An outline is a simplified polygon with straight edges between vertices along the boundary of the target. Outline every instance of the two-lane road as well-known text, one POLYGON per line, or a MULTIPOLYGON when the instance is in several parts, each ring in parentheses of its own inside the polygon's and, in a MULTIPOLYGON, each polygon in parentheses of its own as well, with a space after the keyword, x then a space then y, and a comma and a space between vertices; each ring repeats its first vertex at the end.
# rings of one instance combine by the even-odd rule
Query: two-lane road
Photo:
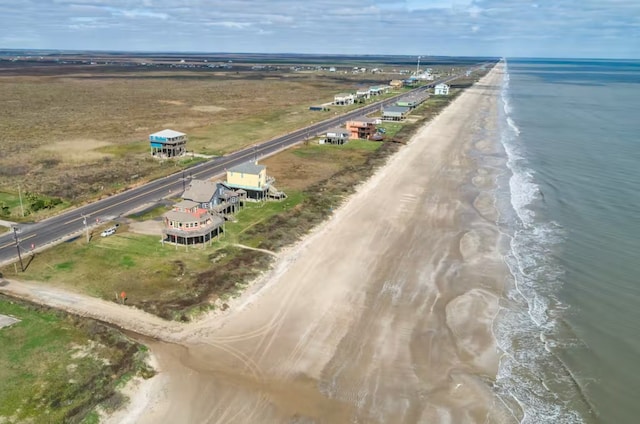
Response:
MULTIPOLYGON (((185 172, 180 172, 80 207, 66 211, 61 214, 37 223, 20 225, 19 239, 22 253, 29 254, 32 244, 37 250, 68 238, 83 231, 85 216, 88 226, 94 226, 98 220, 112 219, 144 205, 156 202, 183 189, 185 172)), ((244 149, 222 157, 218 157, 190 168, 188 172, 191 177, 201 179, 213 178, 224 173, 226 169, 250 160, 271 155, 278 151, 303 141, 309 137, 321 133, 350 119, 371 113, 395 102, 399 99, 412 93, 426 90, 428 86, 423 86, 397 96, 392 97, 306 127, 285 135, 244 149)), ((0 236, 0 265, 17 260, 17 252, 12 231, 0 236)), ((448 82, 460 76, 456 75, 448 78, 433 82, 430 86, 443 82, 448 82)))

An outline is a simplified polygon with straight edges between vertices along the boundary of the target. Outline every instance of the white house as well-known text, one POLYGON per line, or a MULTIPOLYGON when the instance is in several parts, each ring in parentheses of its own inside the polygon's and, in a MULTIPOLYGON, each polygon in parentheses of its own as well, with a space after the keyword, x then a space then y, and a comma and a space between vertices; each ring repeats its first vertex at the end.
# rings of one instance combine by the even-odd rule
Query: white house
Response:
POLYGON ((347 105, 354 104, 355 100, 355 96, 353 94, 345 93, 340 93, 334 96, 334 104, 337 105, 347 105))
POLYGON ((445 96, 449 94, 449 89, 450 89, 449 85, 442 83, 435 85, 434 94, 437 95, 445 95, 445 96))

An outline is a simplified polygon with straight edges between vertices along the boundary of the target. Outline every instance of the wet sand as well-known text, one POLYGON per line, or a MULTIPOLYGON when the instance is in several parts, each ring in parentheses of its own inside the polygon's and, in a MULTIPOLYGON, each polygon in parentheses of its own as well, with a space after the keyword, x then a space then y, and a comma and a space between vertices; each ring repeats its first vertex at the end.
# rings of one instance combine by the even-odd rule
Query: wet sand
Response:
POLYGON ((478 166, 477 155, 492 155, 494 143, 490 138, 496 124, 501 68, 496 68, 423 129, 316 232, 280 257, 272 273, 238 301, 232 313, 198 322, 180 343, 149 342, 159 365, 161 384, 154 384, 144 406, 133 405, 128 420, 143 423, 238 423, 272 422, 461 423, 511 422, 515 421, 490 389, 498 368, 499 354, 491 328, 508 273, 498 250, 501 240, 495 224, 496 214, 490 192, 494 185, 494 170, 478 166))

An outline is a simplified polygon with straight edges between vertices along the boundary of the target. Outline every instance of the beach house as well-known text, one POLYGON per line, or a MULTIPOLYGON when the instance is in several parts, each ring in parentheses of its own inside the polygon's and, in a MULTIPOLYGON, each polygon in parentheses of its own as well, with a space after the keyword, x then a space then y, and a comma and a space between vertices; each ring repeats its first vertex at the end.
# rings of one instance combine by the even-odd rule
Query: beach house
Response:
POLYGON ((186 151, 187 136, 183 133, 169 129, 166 129, 149 135, 149 138, 152 156, 160 158, 170 158, 183 155, 186 151))
POLYGON ((368 139, 376 133, 376 125, 375 120, 369 118, 361 117, 347 121, 346 126, 350 139, 368 139))
POLYGON ((199 244, 212 241, 213 237, 219 235, 222 226, 224 222, 222 217, 212 214, 207 210, 203 208, 196 202, 188 200, 183 200, 173 206, 173 210, 166 212, 163 216, 163 227, 162 231, 163 237, 162 241, 178 244, 187 245, 199 244))
POLYGON ((434 89, 434 94, 437 95, 449 95, 449 89, 450 89, 449 85, 442 83, 438 84, 437 84, 434 89))
POLYGON ((348 129, 344 128, 332 128, 327 131, 326 136, 323 143, 332 144, 340 144, 338 145, 344 144, 348 141, 350 137, 349 138, 350 133, 348 129))
POLYGON ((219 214, 233 214, 239 209, 246 196, 246 191, 242 190, 232 190, 219 181, 215 181, 194 179, 190 183, 186 188, 182 195, 182 199, 192 201, 198 203, 200 207, 219 214))
POLYGON ((335 105, 339 105, 341 106, 354 104, 355 100, 355 96, 353 94, 347 93, 339 93, 334 96, 334 103, 335 105))

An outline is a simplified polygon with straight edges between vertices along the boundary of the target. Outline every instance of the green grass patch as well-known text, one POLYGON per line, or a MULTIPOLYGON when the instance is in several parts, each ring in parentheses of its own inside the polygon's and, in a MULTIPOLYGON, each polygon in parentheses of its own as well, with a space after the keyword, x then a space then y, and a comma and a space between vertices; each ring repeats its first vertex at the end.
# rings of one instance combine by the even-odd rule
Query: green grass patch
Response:
POLYGON ((122 374, 135 374, 141 369, 149 370, 144 364, 144 355, 136 344, 115 330, 91 320, 82 319, 60 312, 15 301, 0 295, 0 314, 10 315, 22 320, 11 326, 0 330, 0 400, 0 422, 23 422, 42 423, 65 422, 93 422, 89 412, 98 404, 111 399, 115 396, 115 382, 122 374))
POLYGON ((4 219, 18 222, 39 220, 58 213, 70 206, 70 202, 60 199, 36 193, 22 193, 22 208, 20 202, 20 195, 16 192, 14 193, 5 191, 0 193, 0 219, 4 219))
POLYGON ((248 202, 244 208, 236 214, 237 222, 230 222, 226 224, 226 229, 227 233, 223 243, 240 243, 252 247, 256 247, 263 241, 263 237, 253 237, 248 230, 252 227, 268 221, 275 216, 283 212, 293 209, 305 199, 306 195, 298 190, 287 194, 288 198, 278 202, 268 202, 256 203, 248 202))
POLYGON ((68 261, 60 263, 59 263, 55 265, 54 266, 55 269, 59 271, 70 271, 73 269, 74 263, 73 261, 68 261))
POLYGON ((383 123, 376 126, 379 128, 383 128, 385 131, 384 135, 385 139, 392 139, 395 135, 402 127, 403 123, 393 122, 383 122, 383 123))

